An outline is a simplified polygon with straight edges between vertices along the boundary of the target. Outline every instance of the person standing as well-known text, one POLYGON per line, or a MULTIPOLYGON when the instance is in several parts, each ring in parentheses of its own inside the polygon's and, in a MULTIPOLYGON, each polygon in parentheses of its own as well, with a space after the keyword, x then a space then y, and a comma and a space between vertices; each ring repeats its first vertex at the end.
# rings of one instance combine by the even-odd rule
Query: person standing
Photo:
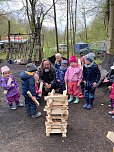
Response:
POLYGON ((56 75, 56 79, 59 85, 60 90, 60 94, 61 92, 63 95, 63 91, 66 90, 65 81, 64 79, 65 75, 66 72, 68 67, 68 63, 67 60, 62 60, 62 62, 60 68, 57 70, 56 75))
POLYGON ((0 81, 1 81, 2 86, 4 89, 4 93, 6 96, 9 107, 11 110, 14 110, 18 107, 20 107, 24 105, 20 103, 19 100, 20 99, 19 86, 15 78, 11 72, 8 66, 4 65, 6 66, 4 66, 1 68, 2 76, 0 81))
POLYGON ((85 109, 92 109, 93 105, 94 97, 96 88, 101 76, 100 71, 98 68, 98 65, 94 62, 95 54, 91 52, 92 53, 88 53, 85 58, 85 64, 83 70, 83 81, 85 85, 84 92, 85 103, 83 107, 85 109))
POLYGON ((36 118, 40 116, 41 116, 41 112, 37 112, 38 108, 37 110, 36 104, 31 100, 35 100, 37 95, 36 92, 35 84, 35 80, 34 76, 37 70, 37 67, 32 63, 30 63, 26 65, 27 70, 26 71, 22 71, 20 74, 20 77, 22 81, 22 95, 24 96, 25 100, 25 104, 27 115, 33 117, 31 118, 36 118), (28 96, 27 92, 30 91, 31 95, 32 93, 33 98, 32 99, 28 96))
POLYGON ((71 56, 69 60, 70 65, 67 70, 65 74, 65 82, 67 85, 68 93, 70 97, 68 101, 69 102, 73 101, 74 97, 75 98, 74 103, 78 103, 79 101, 79 97, 80 91, 79 87, 82 79, 82 71, 81 66, 77 63, 76 58, 75 56, 71 56))

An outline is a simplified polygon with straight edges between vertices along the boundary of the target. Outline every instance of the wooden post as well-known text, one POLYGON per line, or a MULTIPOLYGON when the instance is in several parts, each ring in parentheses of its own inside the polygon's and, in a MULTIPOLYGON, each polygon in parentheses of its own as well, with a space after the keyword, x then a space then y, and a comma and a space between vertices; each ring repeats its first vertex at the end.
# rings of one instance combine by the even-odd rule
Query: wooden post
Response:
POLYGON ((41 42, 41 30, 40 17, 37 17, 37 21, 38 27, 37 26, 38 30, 37 28, 38 32, 37 35, 38 33, 38 38, 39 52, 39 62, 43 61, 42 60, 42 55, 41 42))
POLYGON ((8 51, 6 56, 6 60, 8 60, 10 56, 10 21, 8 21, 8 44, 9 48, 8 46, 8 51))
POLYGON ((68 18, 69 14, 68 16, 69 12, 68 9, 69 11, 69 0, 67 0, 67 60, 69 60, 69 34, 68 31, 69 33, 68 27, 69 29, 68 23, 69 25, 68 18))

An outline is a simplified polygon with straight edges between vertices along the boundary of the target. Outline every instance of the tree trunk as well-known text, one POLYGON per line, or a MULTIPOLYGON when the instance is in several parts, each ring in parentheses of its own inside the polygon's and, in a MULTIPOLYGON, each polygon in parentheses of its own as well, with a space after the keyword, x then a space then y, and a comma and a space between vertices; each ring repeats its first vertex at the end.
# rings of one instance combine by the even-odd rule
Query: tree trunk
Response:
POLYGON ((109 17, 108 29, 108 33, 107 48, 106 53, 105 53, 102 64, 103 68, 107 69, 106 70, 110 69, 108 68, 113 65, 114 59, 114 0, 111 0, 109 1, 110 5, 110 13, 109 11, 110 15, 108 13, 109 17))
POLYGON ((69 23, 68 19, 69 15, 69 9, 68 11, 69 7, 69 0, 67 0, 67 60, 69 60, 69 29, 68 31, 69 27, 69 23))
MULTIPOLYGON (((75 2, 75 24, 74 35, 75 33, 74 38, 74 45, 76 42, 76 29, 77 17, 77 0, 75 2)), ((74 46, 75 48, 75 45, 74 46)))
POLYGON ((87 44, 88 41, 88 36, 87 29, 86 16, 85 8, 83 8, 84 12, 83 13, 84 22, 85 34, 85 38, 87 44))
POLYGON ((55 0, 53 0, 54 12, 54 18, 55 26, 56 38, 57 51, 57 53, 59 53, 58 40, 58 33, 57 26, 56 17, 56 13, 55 0))
POLYGON ((11 51, 10 53, 11 46, 10 43, 10 21, 8 21, 8 50, 6 56, 6 60, 8 60, 10 56, 11 51))

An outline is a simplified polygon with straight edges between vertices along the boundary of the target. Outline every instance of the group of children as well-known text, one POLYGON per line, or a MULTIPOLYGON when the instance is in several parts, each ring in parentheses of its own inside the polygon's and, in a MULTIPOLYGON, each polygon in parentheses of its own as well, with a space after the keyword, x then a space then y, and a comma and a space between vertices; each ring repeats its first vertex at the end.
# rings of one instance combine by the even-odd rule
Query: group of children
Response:
POLYGON ((80 86, 83 81, 83 83, 84 85, 82 89, 82 93, 84 93, 85 101, 85 103, 83 107, 85 109, 90 109, 93 107, 93 103, 94 99, 95 90, 100 79, 100 71, 97 64, 94 62, 95 54, 91 52, 82 58, 81 59, 81 64, 78 64, 76 57, 74 55, 70 57, 69 62, 69 66, 67 69, 67 61, 63 60, 62 59, 61 54, 57 53, 56 56, 56 61, 55 68, 57 68, 56 77, 57 81, 62 85, 62 87, 61 91, 64 91, 66 86, 69 95, 69 99, 68 102, 72 102, 74 99, 74 103, 78 103, 79 102, 80 90, 80 86), (62 77, 61 81, 60 78, 60 77, 62 77), (66 67, 65 65, 66 63, 66 67))
MULTIPOLYGON (((74 101, 74 103, 78 103, 81 90, 80 90, 82 82, 84 87, 81 92, 84 93, 85 103, 83 107, 85 109, 92 109, 93 105, 95 91, 101 75, 97 64, 94 62, 95 54, 91 52, 92 53, 89 53, 81 59, 81 64, 79 64, 76 58, 76 56, 72 55, 69 60, 69 61, 62 59, 62 57, 60 53, 55 54, 56 60, 54 66, 56 69, 56 81, 59 85, 60 93, 64 93, 62 92, 67 89, 67 90, 69 97, 68 103, 74 101)), ((38 96, 39 90, 38 91, 38 86, 39 78, 37 72, 37 68, 33 63, 29 63, 26 67, 26 71, 22 71, 20 75, 20 77, 22 81, 22 95, 24 96, 25 100, 25 105, 27 113, 27 115, 29 115, 33 118, 35 118, 41 116, 41 112, 38 112, 36 105, 32 100, 34 100, 39 97, 38 96), (30 91, 32 95, 32 99, 28 96, 27 91, 30 91)), ((4 65, 1 69, 2 75, 1 82, 4 89, 4 92, 6 95, 8 103, 10 109, 15 109, 20 106, 24 106, 19 102, 20 97, 19 88, 19 86, 13 75, 11 73, 9 67, 5 66, 4 65)), ((113 110, 111 112, 112 115, 114 115, 114 81, 111 87, 109 87, 111 91, 110 97, 112 102, 112 106, 113 110)))

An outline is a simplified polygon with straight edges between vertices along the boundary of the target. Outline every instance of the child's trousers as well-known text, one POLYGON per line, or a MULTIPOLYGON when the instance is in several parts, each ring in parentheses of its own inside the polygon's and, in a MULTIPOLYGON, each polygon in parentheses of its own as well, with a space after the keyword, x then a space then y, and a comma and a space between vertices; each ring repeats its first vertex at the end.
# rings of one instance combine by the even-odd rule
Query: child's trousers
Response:
POLYGON ((87 104, 93 105, 94 96, 95 92, 95 88, 91 87, 93 88, 86 88, 85 86, 84 95, 85 99, 87 104))
POLYGON ((36 115, 37 111, 37 109, 36 105, 32 100, 31 98, 27 97, 25 97, 25 104, 27 115, 36 115))
POLYGON ((71 95, 76 96, 74 97, 79 97, 79 92, 80 94, 79 87, 78 85, 77 87, 77 83, 79 82, 68 82, 68 94, 71 95))

